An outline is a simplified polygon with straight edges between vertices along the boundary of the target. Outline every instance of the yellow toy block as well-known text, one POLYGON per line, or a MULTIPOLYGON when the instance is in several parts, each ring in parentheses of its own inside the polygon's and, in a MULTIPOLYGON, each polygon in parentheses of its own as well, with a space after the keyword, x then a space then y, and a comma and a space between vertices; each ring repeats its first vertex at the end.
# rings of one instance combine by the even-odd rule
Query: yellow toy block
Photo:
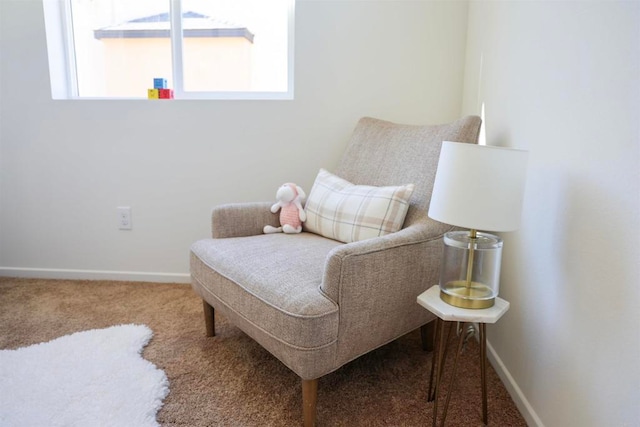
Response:
POLYGON ((159 99, 159 90, 157 89, 148 89, 148 99, 159 99))

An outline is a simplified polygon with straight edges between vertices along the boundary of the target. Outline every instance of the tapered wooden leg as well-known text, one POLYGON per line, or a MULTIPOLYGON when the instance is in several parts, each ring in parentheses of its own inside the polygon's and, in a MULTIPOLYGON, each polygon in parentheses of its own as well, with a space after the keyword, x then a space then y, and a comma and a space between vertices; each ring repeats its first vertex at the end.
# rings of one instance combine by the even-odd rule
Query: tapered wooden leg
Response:
POLYGON ((206 336, 211 337, 215 336, 215 325, 214 312, 214 308, 210 305, 203 299, 203 305, 205 321, 206 329, 206 336))
POLYGON ((423 351, 433 351, 435 347, 434 343, 435 337, 435 329, 436 321, 432 321, 420 327, 422 346, 423 351))
POLYGON ((302 380, 303 403, 303 407, 304 427, 314 427, 316 419, 316 411, 317 393, 318 379, 311 380, 302 380))

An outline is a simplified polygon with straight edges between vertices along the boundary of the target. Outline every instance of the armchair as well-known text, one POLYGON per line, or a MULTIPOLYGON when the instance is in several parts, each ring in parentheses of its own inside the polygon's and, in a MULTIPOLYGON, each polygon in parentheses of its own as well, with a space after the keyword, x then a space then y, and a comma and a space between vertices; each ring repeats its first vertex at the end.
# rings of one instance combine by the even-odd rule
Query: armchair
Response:
POLYGON ((278 216, 269 211, 272 202, 226 205, 215 208, 212 214, 212 238, 193 243, 190 256, 192 288, 203 300, 207 336, 215 335, 214 309, 255 340, 298 375, 302 381, 304 426, 315 425, 318 379, 360 356, 430 322, 435 317, 416 303, 416 297, 438 281, 442 237, 451 227, 428 218, 427 213, 442 140, 476 143, 481 121, 479 117, 469 116, 446 125, 424 126, 401 125, 371 118, 362 118, 358 123, 335 174, 355 184, 375 186, 415 184, 402 230, 394 233, 346 244, 305 231, 299 234, 262 234, 264 225, 278 226, 278 216))

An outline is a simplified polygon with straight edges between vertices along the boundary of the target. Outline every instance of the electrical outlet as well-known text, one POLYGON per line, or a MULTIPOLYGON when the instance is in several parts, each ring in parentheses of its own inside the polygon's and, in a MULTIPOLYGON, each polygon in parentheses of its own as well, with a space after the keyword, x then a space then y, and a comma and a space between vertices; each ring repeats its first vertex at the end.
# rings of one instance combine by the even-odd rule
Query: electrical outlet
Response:
POLYGON ((121 230, 132 230, 131 212, 131 207, 117 207, 118 228, 121 230))

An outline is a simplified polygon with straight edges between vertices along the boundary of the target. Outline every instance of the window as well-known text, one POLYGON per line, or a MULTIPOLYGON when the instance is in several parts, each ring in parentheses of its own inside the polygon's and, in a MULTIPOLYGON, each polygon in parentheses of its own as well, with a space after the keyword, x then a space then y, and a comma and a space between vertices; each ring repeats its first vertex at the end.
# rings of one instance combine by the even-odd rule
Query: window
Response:
POLYGON ((55 99, 94 98, 147 98, 148 89, 154 88, 154 79, 165 79, 176 99, 293 99, 293 11, 295 0, 44 0, 52 94, 55 99))

